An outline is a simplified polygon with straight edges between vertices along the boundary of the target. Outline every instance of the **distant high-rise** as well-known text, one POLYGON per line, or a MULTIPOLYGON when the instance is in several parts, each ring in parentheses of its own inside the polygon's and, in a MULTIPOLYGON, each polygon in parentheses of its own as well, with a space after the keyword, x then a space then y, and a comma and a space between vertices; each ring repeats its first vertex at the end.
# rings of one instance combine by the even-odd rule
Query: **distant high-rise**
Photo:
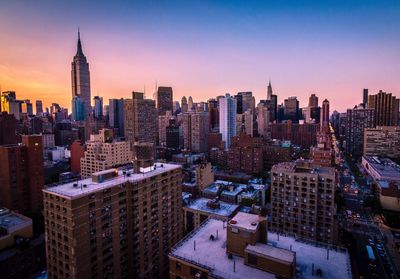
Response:
POLYGON ((151 143, 155 145, 157 140, 157 122, 158 118, 154 100, 144 98, 144 93, 136 92, 132 92, 132 99, 124 99, 124 125, 125 133, 124 131, 125 138, 133 144, 135 142, 142 142, 151 143))
POLYGON ((36 115, 41 115, 43 112, 43 108, 42 101, 40 100, 36 100, 36 115))
POLYGON ((318 107, 318 98, 315 94, 311 94, 311 96, 309 98, 309 102, 308 107, 318 107))
POLYGON ((23 113, 29 115, 33 115, 33 106, 29 99, 28 99, 21 101, 21 113, 23 113))
POLYGON ((103 98, 98 96, 96 96, 93 98, 94 102, 94 108, 93 113, 94 111, 94 117, 97 119, 102 119, 103 117, 103 98))
POLYGON ((187 112, 188 110, 188 106, 187 99, 184 95, 181 100, 181 111, 183 112, 187 112))
POLYGON ((272 96, 273 92, 271 82, 270 80, 267 88, 267 100, 272 100, 272 96))
POLYGON ((375 110, 375 126, 397 126, 399 119, 399 107, 400 99, 398 99, 390 93, 387 93, 380 90, 377 94, 368 96, 368 108, 371 108, 375 110))
POLYGON ((123 137, 124 135, 124 99, 120 98, 122 99, 109 99, 109 126, 115 129, 118 129, 118 136, 123 137))
POLYGON ((173 112, 173 92, 172 87, 158 87, 158 89, 156 93, 156 103, 159 116, 160 115, 164 115, 166 111, 170 111, 173 112))
POLYGON ((0 145, 16 144, 17 142, 17 138, 16 131, 17 123, 16 118, 12 115, 4 111, 0 113, 0 145))
POLYGON ((325 99, 322 104, 322 109, 321 126, 321 130, 325 131, 329 131, 329 101, 326 99, 325 99))
POLYGON ((364 88, 363 91, 363 103, 365 107, 367 106, 368 102, 368 89, 364 88))
POLYGON ((72 119, 76 121, 81 121, 85 120, 85 115, 86 108, 85 104, 80 96, 74 96, 72 99, 72 119))
POLYGON ((0 102, 1 106, 1 112, 6 112, 9 114, 13 114, 16 119, 18 120, 20 119, 21 107, 21 102, 16 99, 16 95, 15 91, 7 91, 1 93, 1 98, 0 102))
POLYGON ((270 136, 270 118, 271 114, 270 112, 270 108, 264 104, 260 102, 257 106, 257 125, 258 135, 265 138, 269 138, 270 136))
POLYGON ((251 91, 246 91, 248 92, 238 92, 237 97, 236 95, 237 101, 237 113, 241 114, 245 112, 250 109, 252 111, 254 111, 255 107, 255 100, 253 96, 251 91), (240 110, 239 107, 239 101, 240 103, 240 110))
POLYGON ((365 128, 374 128, 374 118, 375 114, 374 109, 369 108, 365 109, 361 104, 360 106, 347 110, 346 126, 345 130, 346 136, 345 135, 346 141, 345 148, 346 146, 346 152, 356 157, 361 156, 363 152, 364 132, 365 128))
POLYGON ((190 96, 189 95, 188 102, 188 109, 189 111, 193 110, 194 105, 193 98, 190 96))
POLYGON ((289 97, 289 98, 284 100, 284 115, 285 119, 295 121, 293 122, 297 122, 299 118, 299 102, 297 99, 297 97, 289 97))
POLYGON ((72 94, 72 98, 77 97, 81 98, 85 108, 85 117, 91 113, 91 101, 90 78, 89 66, 86 57, 83 53, 82 48, 80 37, 80 33, 78 30, 78 35, 77 52, 72 61, 71 66, 71 74, 72 94))
POLYGON ((225 148, 229 148, 231 141, 232 137, 237 135, 236 116, 237 107, 236 100, 229 95, 231 94, 226 94, 225 97, 221 97, 219 100, 219 124, 220 133, 222 134, 222 138, 225 143, 225 148))
POLYGON ((219 127, 219 114, 218 101, 215 99, 209 99, 208 102, 208 109, 210 124, 210 128, 211 130, 216 129, 219 127))
POLYGON ((196 152, 207 152, 208 144, 207 139, 208 141, 208 136, 210 128, 209 127, 209 114, 206 112, 186 112, 188 113, 183 113, 182 118, 182 127, 184 143, 184 148, 191 151, 196 152))

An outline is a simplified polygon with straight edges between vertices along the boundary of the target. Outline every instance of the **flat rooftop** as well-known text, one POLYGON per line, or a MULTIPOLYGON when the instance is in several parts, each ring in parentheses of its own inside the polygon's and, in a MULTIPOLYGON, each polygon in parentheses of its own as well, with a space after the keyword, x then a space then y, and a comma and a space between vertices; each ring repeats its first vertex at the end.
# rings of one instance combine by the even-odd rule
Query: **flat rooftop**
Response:
POLYGON ((5 229, 9 232, 11 232, 16 229, 32 224, 32 220, 30 218, 17 214, 13 212, 9 211, 8 213, 1 214, 0 217, 0 227, 5 229))
MULTIPOLYGON (((248 266, 244 264, 244 258, 235 255, 230 260, 226 252, 226 223, 220 220, 213 219, 209 219, 197 229, 190 234, 175 246, 171 251, 170 255, 174 257, 183 259, 208 269, 213 276, 217 276, 234 279, 243 278, 276 278, 273 274, 248 266), (235 273, 233 270, 233 259, 235 260, 235 273), (210 240, 210 235, 214 235, 214 241, 210 240), (218 230, 218 239, 215 238, 218 230), (194 251, 194 240, 196 249, 194 251)), ((279 241, 277 234, 268 232, 268 245, 260 243, 254 246, 248 245, 247 248, 263 254, 268 253, 276 257, 282 257, 282 259, 290 260, 293 253, 290 252, 290 247, 296 254, 296 261, 298 273, 295 278, 322 278, 315 275, 317 274, 312 275, 312 264, 314 264, 314 270, 321 269, 323 273, 323 278, 338 279, 352 279, 349 255, 346 251, 341 251, 329 250, 329 259, 327 259, 327 249, 298 241, 291 237, 279 236, 279 241), (285 249, 288 251, 281 251, 285 249)))
POLYGON ((301 173, 310 174, 316 174, 335 175, 335 169, 331 167, 329 167, 313 166, 311 161, 309 161, 299 160, 295 162, 285 162, 276 164, 272 167, 271 171, 276 172, 285 172, 301 174, 301 173))
POLYGON ((233 227, 250 231, 256 231, 260 220, 260 216, 253 214, 249 214, 241 212, 238 212, 230 221, 229 223, 231 227, 233 227))
POLYGON ((207 203, 212 200, 211 199, 203 198, 199 198, 192 200, 184 207, 189 208, 194 210, 201 211, 207 213, 221 216, 226 217, 230 217, 239 207, 239 205, 233 204, 228 203, 220 201, 219 202, 220 207, 215 209, 208 206, 207 203))
POLYGON ((391 178, 394 180, 400 180, 400 165, 397 164, 388 158, 379 158, 375 156, 364 156, 363 158, 368 162, 369 166, 370 167, 374 169, 381 177, 385 177, 385 179, 389 179, 391 178))
POLYGON ((245 251, 250 253, 257 254, 263 257, 268 256, 268 257, 278 259, 279 261, 283 261, 290 264, 294 262, 295 260, 295 252, 289 250, 276 247, 275 247, 271 245, 260 243, 256 243, 256 245, 247 245, 245 251))
POLYGON ((131 171, 133 170, 119 170, 117 176, 98 183, 91 180, 93 178, 89 178, 60 185, 47 188, 42 191, 53 194, 57 194, 63 197, 71 199, 77 198, 82 196, 102 190, 121 184, 125 182, 133 182, 140 181, 159 174, 176 169, 181 168, 181 165, 162 163, 156 163, 156 168, 152 170, 145 173, 131 173, 130 176, 124 175, 123 172, 131 171), (74 183, 78 183, 78 187, 74 187, 74 183), (86 184, 86 187, 82 186, 86 184))

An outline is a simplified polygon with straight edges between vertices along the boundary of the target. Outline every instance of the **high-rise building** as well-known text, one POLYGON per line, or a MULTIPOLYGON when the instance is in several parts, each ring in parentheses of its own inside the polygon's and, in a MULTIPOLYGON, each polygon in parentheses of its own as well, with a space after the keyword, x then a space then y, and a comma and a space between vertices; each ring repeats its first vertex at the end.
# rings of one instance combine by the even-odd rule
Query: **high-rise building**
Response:
POLYGON ((72 119, 76 121, 81 121, 85 120, 86 111, 86 107, 84 102, 82 98, 79 96, 74 96, 72 99, 72 119))
POLYGON ((159 114, 158 119, 158 145, 162 146, 166 146, 166 130, 167 128, 170 124, 171 119, 175 118, 174 117, 172 114, 172 111, 168 110, 163 113, 165 114, 159 114))
POLYGON ((20 119, 21 107, 21 102, 16 99, 16 95, 15 91, 7 91, 1 93, 1 98, 0 102, 1 108, 1 112, 6 112, 9 114, 13 114, 16 119, 18 120, 20 119))
POLYGON ((311 97, 310 95, 309 100, 308 107, 318 107, 318 98, 315 94, 311 94, 311 97))
POLYGON ((166 147, 169 148, 179 149, 181 146, 181 128, 177 122, 176 119, 170 119, 169 127, 168 125, 166 128, 166 147))
POLYGON ((117 131, 118 136, 123 137, 124 135, 124 101, 121 97, 121 99, 109 99, 109 125, 117 131))
POLYGON ((188 109, 188 105, 187 100, 185 96, 183 96, 181 100, 181 112, 187 112, 189 108, 188 109))
POLYGON ((2 163, 0 170, 0 204, 5 207, 30 215, 41 210, 42 206, 42 191, 44 184, 43 149, 42 140, 42 136, 38 135, 22 135, 22 144, 16 144, 0 146, 0 160, 2 163))
POLYGON ((273 166, 271 172, 271 206, 272 213, 271 228, 278 231, 291 233, 296 235, 297 237, 310 239, 321 242, 332 243, 337 243, 337 230, 336 209, 334 201, 336 180, 334 168, 315 166, 310 161, 297 160, 299 161, 281 163, 273 166))
POLYGON ((363 103, 365 107, 368 105, 368 89, 364 88, 363 91, 363 103))
POLYGON ((375 128, 366 128, 364 131, 364 145, 363 156, 372 156, 387 157, 395 159, 400 159, 400 127, 392 126, 379 126, 375 128))
POLYGON ((130 170, 120 171, 113 169, 96 173, 90 178, 49 188, 43 191, 45 207, 44 211, 46 238, 47 264, 48 278, 64 278, 68 277, 72 279, 83 278, 168 278, 168 251, 182 238, 182 202, 181 193, 182 189, 181 180, 182 174, 181 167, 177 165, 158 163, 142 170, 142 173, 134 173, 130 170))
POLYGON ((167 112, 165 111, 169 111, 173 112, 173 92, 172 87, 158 87, 158 89, 156 93, 156 104, 159 115, 163 115, 167 112))
POLYGON ((98 119, 102 119, 103 117, 103 98, 98 96, 95 96, 93 99, 94 103, 94 107, 93 112, 94 118, 98 119))
POLYGON ((17 122, 14 116, 14 115, 9 114, 5 111, 3 111, 0 115, 0 145, 15 144, 17 143, 17 133, 16 135, 17 122))
MULTIPOLYGON (((82 48, 80 37, 80 33, 78 30, 78 35, 77 50, 76 54, 73 58, 71 65, 71 73, 72 95, 72 99, 79 96, 84 104, 85 109, 84 114, 86 119, 87 115, 91 114, 92 110, 91 105, 91 99, 90 78, 89 65, 87 61, 86 57, 83 53, 82 48)), ((72 114, 77 116, 77 113, 73 111, 72 114)))
POLYGON ((326 99, 325 99, 322 104, 322 110, 321 115, 322 113, 321 120, 321 130, 324 131, 329 131, 329 119, 330 115, 329 110, 329 101, 326 99))
POLYGON ((124 132, 125 138, 133 144, 135 142, 144 142, 151 143, 156 146, 157 136, 157 111, 154 100, 144 98, 144 93, 136 92, 132 92, 132 99, 124 99, 124 132))
POLYGON ((375 122, 374 122, 376 126, 397 126, 399 121, 399 107, 400 99, 398 99, 394 96, 392 96, 392 93, 387 93, 380 90, 377 94, 368 96, 368 108, 374 109, 375 113, 375 122))
POLYGON ((374 128, 374 120, 375 114, 374 109, 369 108, 367 109, 360 105, 352 109, 347 110, 346 124, 345 133, 346 134, 345 138, 346 142, 345 147, 346 152, 356 157, 361 156, 363 153, 364 129, 367 128, 374 128))
POLYGON ((260 102, 257 106, 257 127, 258 135, 265 138, 270 138, 270 116, 271 118, 270 108, 263 103, 260 102))
POLYGON ((33 106, 29 99, 26 99, 21 102, 21 113, 23 113, 27 115, 33 115, 33 106))
POLYGON ((83 158, 81 158, 81 174, 82 178, 90 177, 92 173, 102 171, 117 166, 127 164, 132 162, 133 157, 130 144, 128 141, 120 141, 114 140, 112 130, 108 129, 101 129, 98 135, 91 135, 90 140, 86 142, 86 150, 83 158))
POLYGON ((229 148, 232 137, 237 135, 236 116, 237 107, 236 100, 229 95, 231 94, 226 94, 225 97, 221 97, 219 100, 219 130, 222 135, 222 138, 225 143, 225 148, 229 148))
POLYGON ((254 129, 254 125, 253 112, 255 110, 248 109, 241 114, 237 114, 236 116, 237 126, 237 133, 239 134, 244 133, 248 135, 253 136, 254 129))
POLYGON ((297 99, 297 97, 289 97, 289 98, 284 100, 284 118, 288 120, 293 120, 291 121, 297 122, 299 119, 299 102, 297 99))
POLYGON ((194 105, 193 98, 190 96, 189 95, 188 102, 188 110, 190 111, 194 109, 194 105))
POLYGON ((267 88, 267 100, 272 100, 273 91, 272 88, 271 82, 270 80, 267 88))
POLYGON ((194 152, 208 152, 208 135, 210 130, 209 125, 209 116, 207 112, 188 112, 182 114, 182 128, 184 143, 184 149, 193 151, 194 152))
POLYGON ((271 138, 279 140, 289 140, 293 144, 300 145, 304 147, 304 148, 308 148, 316 144, 316 135, 320 128, 319 124, 311 123, 294 123, 290 120, 283 123, 275 123, 271 124, 271 138))
POLYGON ((254 111, 255 107, 255 100, 253 96, 251 91, 247 91, 249 92, 238 92, 238 93, 235 97, 235 98, 237 101, 237 113, 240 114, 241 114, 248 110, 254 111))
POLYGON ((41 100, 36 100, 36 115, 38 115, 38 116, 43 114, 43 105, 41 100))
POLYGON ((209 99, 208 102, 208 109, 210 124, 210 128, 211 130, 218 129, 219 125, 219 114, 218 101, 215 99, 209 99))
POLYGON ((71 172, 76 173, 80 173, 81 171, 81 157, 82 159, 85 155, 85 142, 81 140, 75 140, 70 146, 71 158, 70 162, 71 168, 71 172))

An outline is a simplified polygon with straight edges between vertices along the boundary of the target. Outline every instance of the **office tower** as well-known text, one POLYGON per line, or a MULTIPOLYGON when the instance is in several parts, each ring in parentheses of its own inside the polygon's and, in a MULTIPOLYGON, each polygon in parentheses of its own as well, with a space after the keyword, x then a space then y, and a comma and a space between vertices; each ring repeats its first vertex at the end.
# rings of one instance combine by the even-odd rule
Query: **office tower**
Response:
POLYGON ((236 124, 236 113, 237 109, 236 104, 236 100, 229 95, 231 94, 226 94, 225 97, 221 97, 219 100, 219 130, 222 135, 222 138, 225 143, 225 148, 230 148, 231 137, 232 137, 237 135, 236 124))
POLYGON ((36 100, 36 115, 42 115, 43 113, 43 108, 42 101, 40 100, 36 100))
POLYGON ((124 132, 125 138, 133 144, 135 142, 144 142, 151 143, 156 145, 157 137, 157 111, 154 100, 144 98, 144 93, 134 92, 132 94, 132 99, 124 99, 124 132))
POLYGON ((94 118, 98 119, 102 119, 103 117, 103 98, 98 96, 96 96, 93 98, 94 104, 94 108, 93 112, 94 118))
MULTIPOLYGON (((84 113, 84 117, 86 120, 87 115, 91 114, 92 110, 91 105, 91 99, 90 78, 89 65, 87 61, 86 57, 83 53, 82 48, 80 37, 80 33, 78 30, 78 35, 77 50, 76 54, 73 58, 71 65, 71 73, 72 95, 72 100, 75 97, 80 97, 83 103, 85 108, 84 113)), ((77 115, 77 113, 73 111, 73 115, 77 115)))
POLYGON ((168 125, 166 128, 166 147, 169 148, 179 149, 181 146, 181 129, 179 125, 176 120, 177 119, 170 119, 169 127, 168 125))
POLYGON ((367 107, 368 103, 368 89, 364 88, 363 91, 363 101, 364 107, 367 107))
POLYGON ((363 156, 371 156, 388 157, 394 159, 400 159, 400 127, 392 126, 379 126, 375 128, 366 128, 364 131, 364 145, 363 156))
POLYGON ((243 113, 248 110, 254 111, 255 107, 255 101, 251 91, 247 92, 238 92, 237 97, 241 96, 240 97, 240 99, 236 99, 241 101, 241 109, 239 112, 239 103, 237 100, 237 113, 239 114, 243 113))
POLYGON ((363 153, 364 129, 367 128, 374 128, 374 120, 375 114, 374 109, 369 108, 367 109, 360 105, 352 109, 348 109, 347 112, 345 131, 345 138, 346 142, 345 147, 346 152, 356 157, 361 156, 363 153))
POLYGON ((156 104, 159 115, 163 115, 167 112, 165 111, 169 111, 173 112, 173 92, 172 87, 158 87, 158 89, 156 93, 156 104))
POLYGON ((297 99, 297 97, 289 97, 289 98, 284 100, 284 118, 288 120, 293 120, 291 121, 297 122, 299 118, 299 102, 297 99))
POLYGON ((42 191, 44 184, 43 149, 42 140, 42 136, 38 135, 22 135, 22 144, 16 144, 0 146, 0 160, 2 163, 0 170, 0 204, 5 207, 30 215, 41 210, 42 206, 42 191))
POLYGON ((208 102, 208 109, 210 124, 210 129, 213 130, 218 129, 219 125, 219 114, 218 101, 215 99, 209 99, 208 102))
POLYGON ((400 99, 398 99, 394 96, 392 96, 392 93, 387 93, 380 90, 377 94, 368 96, 368 108, 375 110, 375 126, 397 126, 399 119, 399 105, 400 99))
POLYGON ((86 110, 86 108, 85 103, 84 103, 82 98, 78 96, 74 96, 72 99, 72 119, 76 121, 81 121, 85 120, 86 110))
POLYGON ((6 112, 9 114, 13 114, 16 119, 20 121, 21 106, 21 102, 16 99, 16 95, 15 91, 5 91, 7 92, 2 92, 1 97, 0 104, 1 102, 1 110, 2 112, 6 112))
POLYGON ((236 117, 237 128, 236 129, 238 134, 244 133, 248 135, 253 136, 254 128, 254 126, 253 111, 249 109, 240 114, 237 114, 236 117))
POLYGON ((188 110, 191 111, 192 111, 194 106, 193 99, 191 96, 189 96, 188 101, 188 110))
POLYGON ((170 125, 171 119, 175 118, 174 117, 171 110, 168 110, 163 113, 165 114, 159 114, 158 119, 158 145, 162 146, 166 146, 166 130, 169 125, 170 125))
POLYGON ((174 115, 175 115, 181 112, 181 107, 179 101, 174 101, 173 104, 173 111, 172 111, 174 115))
POLYGON ((336 180, 334 168, 315 166, 309 161, 297 160, 299 161, 281 163, 273 166, 271 170, 271 198, 272 212, 271 229, 294 234, 298 237, 310 239, 321 242, 332 243, 337 243, 337 229, 336 210, 334 202, 336 180))
POLYGON ((318 107, 318 98, 315 94, 311 94, 311 97, 310 95, 309 100, 308 107, 318 107))
POLYGON ((185 96, 183 96, 181 100, 181 112, 187 112, 189 108, 188 109, 188 105, 187 100, 185 96))
POLYGON ((90 140, 86 142, 86 150, 82 159, 81 157, 81 174, 82 178, 90 177, 92 173, 102 171, 117 166, 127 164, 132 162, 133 157, 130 144, 128 141, 122 141, 114 140, 112 130, 108 129, 101 129, 98 135, 90 135, 90 140))
POLYGON ((278 112, 277 95, 273 94, 272 97, 270 104, 270 122, 273 122, 278 120, 278 112))
POLYGON ((270 80, 267 88, 267 100, 272 100, 273 91, 272 88, 271 82, 270 80))
POLYGON ((264 104, 260 102, 257 106, 257 127, 258 135, 265 138, 270 138, 270 118, 271 114, 270 112, 270 108, 264 104))
POLYGON ((184 143, 183 147, 187 150, 194 152, 208 152, 208 136, 210 128, 209 127, 209 116, 207 112, 188 112, 182 114, 182 128, 184 143))
POLYGON ((168 252, 182 237, 181 167, 177 165, 157 163, 139 173, 134 173, 130 170, 120 171, 113 169, 93 174, 91 178, 49 188, 43 191, 45 206, 44 213, 46 237, 47 265, 48 278, 63 278, 68 276, 73 279, 82 278, 168 278, 168 252))
POLYGON ((233 97, 235 98, 237 105, 237 112, 235 113, 240 114, 243 112, 243 105, 242 100, 243 102, 243 96, 240 94, 238 94, 233 97))
POLYGON ((29 115, 33 115, 33 106, 29 99, 28 99, 21 101, 21 113, 23 113, 29 115))
POLYGON ((321 120, 321 131, 329 132, 329 115, 330 117, 329 110, 329 101, 326 99, 325 99, 322 104, 322 110, 321 115, 322 113, 321 120))
POLYGON ((110 126, 118 131, 118 136, 123 137, 124 135, 124 99, 120 98, 122 99, 109 99, 109 124, 110 126))
POLYGON ((15 144, 17 143, 17 136, 16 132, 17 122, 14 116, 14 115, 9 114, 5 111, 3 111, 0 115, 0 145, 15 144))

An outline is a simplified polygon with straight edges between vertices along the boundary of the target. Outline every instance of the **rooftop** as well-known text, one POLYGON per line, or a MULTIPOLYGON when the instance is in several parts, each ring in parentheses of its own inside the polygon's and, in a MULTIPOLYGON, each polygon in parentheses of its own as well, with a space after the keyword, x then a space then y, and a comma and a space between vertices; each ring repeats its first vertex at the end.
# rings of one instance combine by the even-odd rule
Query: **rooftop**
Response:
POLYGON ((241 212, 238 212, 230 221, 229 223, 231 227, 233 227, 243 229, 250 231, 256 231, 260 220, 260 218, 258 215, 245 213, 241 212))
POLYGON ((9 232, 11 232, 27 225, 31 225, 33 221, 29 218, 19 214, 15 213, 3 208, 0 208, 0 228, 6 229, 9 232))
MULTIPOLYGON (((384 179, 387 179, 400 180, 400 165, 397 164, 388 158, 381 158, 374 156, 364 156, 363 159, 368 162, 369 167, 373 168, 375 172, 384 179)), ((367 169, 368 171, 368 166, 367 169)))
POLYGON ((263 256, 267 256, 273 258, 278 259, 285 262, 290 263, 294 262, 296 254, 292 251, 285 249, 280 248, 270 245, 262 243, 256 243, 256 245, 248 245, 245 250, 247 252, 258 254, 263 256))
POLYGON ((311 161, 302 160, 298 160, 295 162, 285 162, 276 164, 273 166, 271 171, 278 172, 282 172, 297 173, 302 174, 300 173, 313 174, 318 174, 335 175, 335 171, 333 167, 328 167, 314 166, 311 161))
MULTIPOLYGON (((276 278, 273 274, 245 265, 243 258, 234 255, 233 259, 229 259, 226 250, 226 224, 222 221, 214 219, 209 219, 201 225, 201 226, 186 237, 173 248, 170 255, 179 258, 208 269, 213 276, 217 276, 234 279, 243 278, 276 278), (210 239, 210 235, 214 235, 214 241, 210 239), (235 261, 235 273, 232 269, 235 261), (215 237, 218 232, 218 238, 215 237)), ((296 278, 320 278, 316 274, 312 275, 312 264, 314 264, 314 270, 321 269, 323 273, 323 278, 340 279, 352 279, 349 255, 345 250, 329 250, 329 255, 326 248, 316 246, 310 243, 306 243, 298 241, 293 238, 280 235, 278 240, 277 234, 268 232, 268 245, 259 243, 254 246, 248 245, 246 249, 280 258, 283 260, 289 260, 293 257, 290 249, 296 253, 296 261, 298 273, 296 278)))
POLYGON ((161 163, 155 163, 156 168, 152 170, 145 173, 131 173, 130 176, 122 174, 124 172, 126 173, 130 171, 123 170, 119 170, 117 176, 103 181, 98 183, 93 181, 92 178, 85 179, 56 186, 48 188, 42 191, 49 193, 56 194, 64 197, 69 199, 78 198, 82 196, 112 187, 116 185, 119 185, 125 182, 133 182, 140 181, 153 176, 169 171, 180 168, 182 167, 180 165, 161 163), (73 186, 77 183, 78 186, 73 186))
POLYGON ((239 205, 226 203, 221 201, 219 201, 219 208, 212 208, 207 205, 209 201, 212 201, 210 199, 204 198, 199 198, 194 200, 190 200, 186 206, 185 207, 195 210, 202 211, 208 213, 225 217, 228 217, 232 215, 239 207, 239 205))

